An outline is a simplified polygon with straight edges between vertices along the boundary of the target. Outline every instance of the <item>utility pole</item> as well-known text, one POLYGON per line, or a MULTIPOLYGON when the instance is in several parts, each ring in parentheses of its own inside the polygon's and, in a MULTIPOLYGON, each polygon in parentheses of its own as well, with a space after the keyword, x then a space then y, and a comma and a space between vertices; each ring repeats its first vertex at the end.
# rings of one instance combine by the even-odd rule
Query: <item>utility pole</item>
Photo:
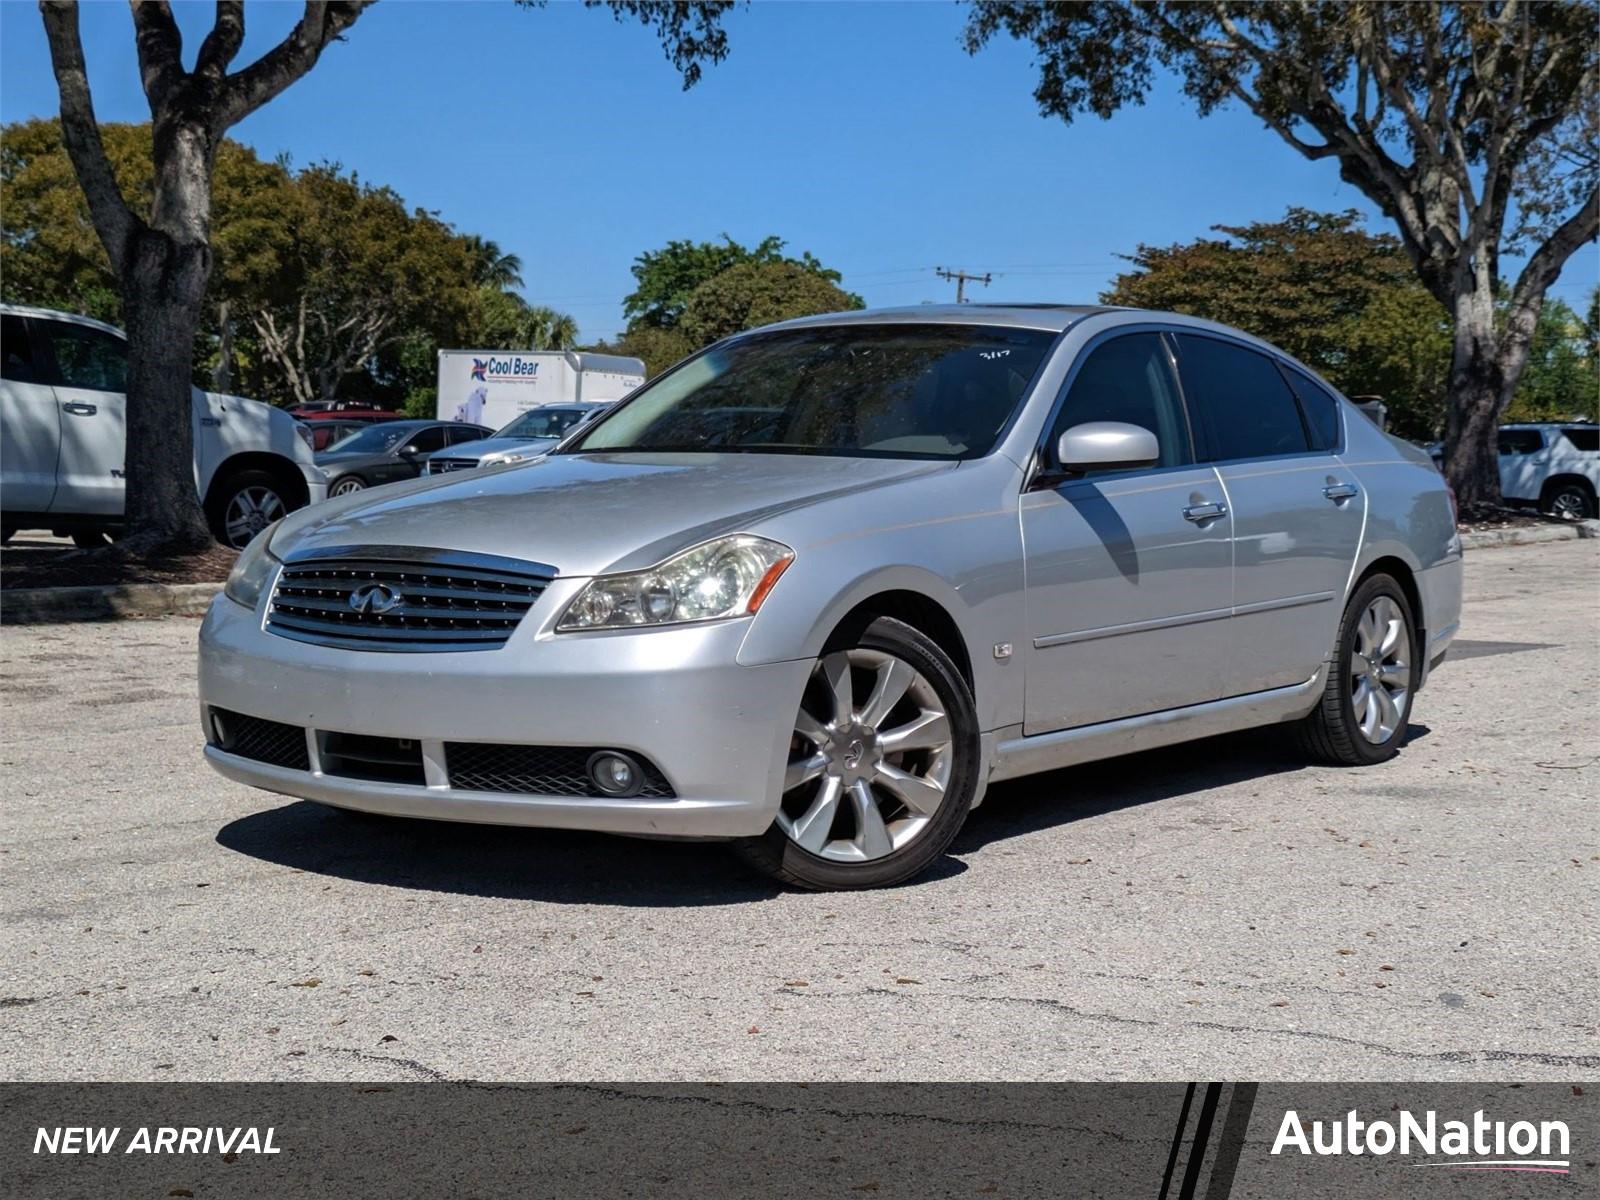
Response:
POLYGON ((990 273, 980 275, 968 273, 960 270, 952 271, 939 267, 935 273, 944 280, 954 280, 957 284, 956 303, 965 303, 964 287, 966 282, 970 281, 988 286, 992 277, 990 273))

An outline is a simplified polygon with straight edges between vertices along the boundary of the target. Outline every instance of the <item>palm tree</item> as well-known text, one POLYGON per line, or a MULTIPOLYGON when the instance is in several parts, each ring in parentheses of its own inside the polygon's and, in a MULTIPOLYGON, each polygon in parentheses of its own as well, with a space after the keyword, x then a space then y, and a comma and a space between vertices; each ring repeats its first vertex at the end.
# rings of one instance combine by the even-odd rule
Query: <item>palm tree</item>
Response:
POLYGON ((575 348, 578 342, 579 332, 575 319, 570 315, 546 306, 534 306, 529 308, 524 318, 527 342, 530 350, 565 350, 575 348))
POLYGON ((466 237, 467 248, 474 264, 474 282, 504 290, 523 287, 521 274, 522 264, 519 256, 512 253, 503 253, 497 243, 475 234, 466 237))

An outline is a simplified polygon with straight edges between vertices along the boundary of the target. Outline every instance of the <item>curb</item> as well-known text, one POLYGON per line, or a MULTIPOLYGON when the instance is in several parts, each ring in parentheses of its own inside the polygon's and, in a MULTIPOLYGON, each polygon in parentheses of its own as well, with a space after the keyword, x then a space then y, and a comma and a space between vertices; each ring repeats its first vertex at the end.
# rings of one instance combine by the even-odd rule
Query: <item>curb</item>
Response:
POLYGON ((1600 537, 1600 520, 1590 519, 1565 524, 1513 529, 1469 532, 1460 534, 1462 550, 1480 549, 1600 537))
POLYGON ((32 624, 177 615, 202 615, 224 584, 220 581, 213 583, 173 584, 130 584, 52 588, 0 590, 0 622, 7 624, 32 624))

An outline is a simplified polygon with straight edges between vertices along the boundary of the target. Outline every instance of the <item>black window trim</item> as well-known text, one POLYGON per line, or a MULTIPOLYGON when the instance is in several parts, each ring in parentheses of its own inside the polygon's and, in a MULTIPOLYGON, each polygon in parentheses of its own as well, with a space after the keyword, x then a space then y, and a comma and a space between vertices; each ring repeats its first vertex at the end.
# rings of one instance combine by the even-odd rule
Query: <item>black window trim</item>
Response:
MULTIPOLYGON (((1181 366, 1182 351, 1176 335, 1180 334, 1220 341, 1264 358, 1277 367, 1281 378, 1283 371, 1280 354, 1269 350, 1258 344, 1207 329, 1173 326, 1168 328, 1179 367, 1180 386, 1182 378, 1181 366)), ((1224 459, 1213 457, 1213 450, 1208 439, 1203 437, 1203 426, 1191 418, 1192 423, 1202 431, 1202 435, 1196 438, 1197 443, 1205 442, 1205 458, 1197 460, 1199 464, 1219 467, 1264 462, 1291 461, 1307 458, 1331 456, 1335 451, 1314 449, 1284 454, 1273 454, 1224 459)), ((1309 447, 1313 439, 1300 403, 1289 380, 1285 378, 1283 382, 1300 418, 1301 426, 1309 447)), ((1343 432, 1343 424, 1341 419, 1341 437, 1343 432)))
POLYGON ((1052 490, 1068 479, 1075 481, 1085 478, 1080 476, 1063 477, 1052 469, 1053 454, 1050 446, 1051 434, 1073 384, 1092 353, 1102 345, 1118 337, 1139 334, 1155 334, 1162 346, 1175 387, 1178 408, 1187 436, 1191 461, 1172 465, 1137 468, 1094 474, 1094 481, 1194 470, 1210 465, 1201 460, 1195 423, 1190 412, 1172 342, 1166 335, 1168 327, 1156 321, 1117 325, 1093 335, 1075 354, 1072 364, 1050 405, 1034 447, 1022 492, 1052 490))
POLYGON ((1310 416, 1294 385, 1294 375, 1299 374, 1314 386, 1326 390, 1335 401, 1336 435, 1335 445, 1319 452, 1330 455, 1342 454, 1345 449, 1345 415, 1344 410, 1346 399, 1339 391, 1307 369, 1286 358, 1274 357, 1275 361, 1301 411, 1302 422, 1307 431, 1309 440, 1316 431, 1310 416))

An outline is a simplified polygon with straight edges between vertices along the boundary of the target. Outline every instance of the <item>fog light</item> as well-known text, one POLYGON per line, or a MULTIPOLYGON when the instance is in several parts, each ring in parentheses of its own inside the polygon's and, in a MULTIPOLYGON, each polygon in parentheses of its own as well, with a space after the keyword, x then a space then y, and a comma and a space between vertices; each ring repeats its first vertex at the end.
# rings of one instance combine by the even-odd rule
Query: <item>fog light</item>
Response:
POLYGON ((620 752, 602 751, 590 756, 587 767, 592 782, 603 795, 614 797, 627 797, 637 795, 644 785, 643 773, 638 763, 629 756, 620 752))

